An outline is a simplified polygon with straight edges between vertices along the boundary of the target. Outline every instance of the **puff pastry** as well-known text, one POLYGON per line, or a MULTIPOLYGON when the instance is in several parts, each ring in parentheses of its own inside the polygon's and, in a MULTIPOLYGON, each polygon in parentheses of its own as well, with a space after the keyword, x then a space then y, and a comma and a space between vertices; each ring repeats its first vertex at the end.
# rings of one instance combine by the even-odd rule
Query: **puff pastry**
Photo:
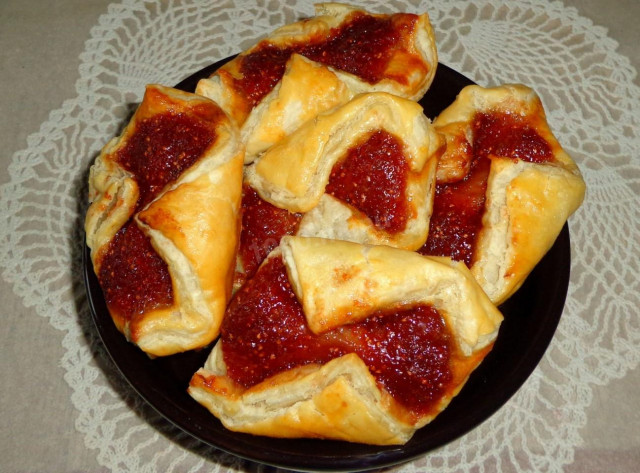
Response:
POLYGON ((210 410, 230 430, 277 437, 316 437, 383 445, 402 444, 446 407, 493 345, 502 317, 463 264, 447 258, 427 257, 408 251, 385 246, 372 246, 327 239, 285 236, 278 249, 271 253, 254 278, 242 288, 230 306, 221 337, 204 366, 194 374, 188 388, 191 396, 210 410), (327 358, 306 360, 304 356, 318 356, 312 332, 324 342, 338 341, 327 358), (245 380, 268 365, 272 360, 285 366, 266 373, 267 377, 252 385, 245 380), (239 370, 232 346, 240 339, 249 349, 239 348, 242 359, 239 370), (294 346, 301 346, 302 358, 290 364, 286 360, 294 346), (405 323, 413 327, 404 336, 391 337, 388 332, 399 333, 405 323), (422 310, 431 311, 433 325, 426 324, 422 310), (288 310, 301 315, 299 319, 285 318, 288 310), (296 330, 302 331, 299 338, 290 339, 296 330), (421 393, 406 394, 414 388, 421 393), (368 347, 358 352, 358 345, 368 347), (306 323, 310 329, 298 328, 306 323), (345 348, 340 342, 356 348, 345 348))
POLYGON ((323 112, 347 102, 353 97, 352 91, 328 67, 310 60, 299 54, 293 54, 287 63, 284 75, 274 88, 249 114, 241 129, 241 136, 246 148, 245 157, 245 164, 251 163, 262 153, 309 120, 323 112))
POLYGON ((575 163, 563 149, 550 130, 541 101, 532 89, 522 85, 504 85, 492 88, 470 86, 463 89, 455 101, 434 120, 434 127, 446 136, 447 148, 440 161, 437 173, 438 185, 435 198, 429 240, 422 253, 451 255, 457 251, 466 252, 466 261, 475 277, 494 303, 500 304, 513 294, 552 245, 569 216, 579 207, 584 197, 585 184, 575 163), (455 215, 440 214, 440 199, 450 207, 459 199, 455 192, 473 196, 455 215), (477 213, 477 230, 470 231, 458 217, 466 212, 477 213), (439 237, 457 242, 452 247, 438 248, 439 237), (456 234, 456 225, 466 229, 456 234), (460 233, 473 236, 465 241, 460 233))
POLYGON ((418 103, 382 92, 359 95, 344 105, 319 115, 270 148, 245 170, 245 179, 265 200, 278 207, 305 214, 299 226, 299 235, 351 240, 363 243, 385 244, 413 250, 420 248, 426 239, 434 189, 434 183, 437 160, 444 148, 444 140, 435 132, 418 103))
POLYGON ((151 356, 163 356, 207 345, 216 337, 230 293, 238 237, 243 161, 243 152, 237 128, 217 105, 207 98, 158 85, 149 85, 146 90, 143 100, 122 135, 109 142, 91 167, 89 181, 90 206, 85 219, 86 240, 94 268, 104 292, 110 313, 119 330, 151 356))
POLYGON ((353 93, 384 91, 415 100, 422 97, 433 80, 438 62, 434 34, 427 14, 416 15, 403 13, 389 14, 373 14, 356 7, 339 3, 320 3, 315 6, 316 16, 283 26, 217 70, 210 78, 201 79, 195 92, 213 99, 240 125, 244 123, 252 109, 266 96, 282 77, 285 64, 292 53, 296 52, 330 67, 353 93))

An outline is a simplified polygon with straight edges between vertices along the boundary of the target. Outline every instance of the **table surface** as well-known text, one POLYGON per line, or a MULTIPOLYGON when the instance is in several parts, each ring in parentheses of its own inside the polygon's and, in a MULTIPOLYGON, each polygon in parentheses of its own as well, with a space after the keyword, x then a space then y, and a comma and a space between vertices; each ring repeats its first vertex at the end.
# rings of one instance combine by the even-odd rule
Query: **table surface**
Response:
MULTIPOLYGON (((100 369, 70 369, 75 364, 91 364, 91 354, 70 348, 74 341, 55 312, 70 302, 80 316, 87 316, 79 274, 73 269, 60 276, 47 307, 45 291, 31 292, 24 287, 41 284, 47 269, 21 264, 30 255, 21 245, 37 251, 37 234, 15 240, 4 235, 1 251, 14 266, 4 269, 0 284, 3 325, 0 344, 2 352, 1 419, 0 470, 8 472, 29 471, 169 471, 163 464, 184 472, 167 458, 161 459, 152 451, 160 441, 165 452, 173 452, 192 471, 210 471, 214 469, 256 469, 255 465, 216 463, 216 457, 206 455, 150 413, 141 422, 136 435, 139 448, 115 442, 121 432, 101 432, 88 426, 105 403, 104 392, 83 392, 98 384, 107 386, 114 381, 86 380, 90 376, 104 377, 100 369), (136 461, 116 460, 135 452, 136 461), (100 446, 110 438, 111 452, 100 446)), ((26 186, 34 177, 19 167, 26 160, 35 172, 53 162, 88 163, 89 157, 79 159, 50 152, 37 157, 29 153, 48 139, 60 143, 78 138, 71 129, 56 129, 57 113, 72 114, 74 101, 86 91, 87 64, 91 63, 87 51, 97 46, 90 41, 115 15, 120 3, 103 0, 3 0, 0 5, 0 57, 2 66, 0 104, 0 142, 2 146, 0 173, 0 219, 14 223, 16 211, 27 219, 30 206, 15 207, 14 202, 30 198, 26 190, 22 196, 8 195, 20 186, 26 186)), ((609 268, 591 268, 588 273, 610 281, 611 293, 621 290, 608 304, 621 307, 611 316, 621 318, 619 324, 601 326, 613 333, 608 340, 631 345, 624 351, 609 347, 606 364, 595 352, 602 338, 594 337, 594 360, 586 361, 571 394, 583 408, 570 410, 570 424, 578 427, 569 432, 559 460, 549 446, 526 447, 528 461, 504 460, 505 451, 496 453, 505 471, 537 471, 530 449, 542 451, 539 459, 552 467, 549 471, 584 472, 588 471, 635 472, 640 462, 640 384, 637 299, 628 290, 638 290, 637 272, 616 273, 609 268)), ((640 3, 636 0, 575 0, 553 5, 557 11, 568 10, 583 21, 585 43, 602 41, 609 53, 636 71, 640 65, 639 33, 640 3)), ((582 266, 574 267, 567 311, 577 311, 581 305, 570 298, 587 297, 595 284, 579 278, 579 270, 589 267, 590 256, 581 258, 583 248, 575 246, 591 231, 603 236, 602 251, 617 247, 628 263, 638 259, 638 222, 630 222, 630 231, 604 229, 582 222, 593 213, 582 211, 571 218, 570 229, 578 228, 571 253, 582 266)), ((617 172, 608 174, 606 166, 589 161, 582 143, 570 140, 564 145, 569 151, 576 150, 578 164, 587 168, 588 185, 600 165, 604 174, 638 193, 640 141, 627 122, 619 125, 626 144, 613 152, 617 172)), ((462 459, 460 471, 471 470, 473 462, 487 462, 492 452, 468 454, 464 438, 450 449, 458 449, 462 459)), ((567 396, 562 403, 539 406, 540 426, 561 425, 550 417, 563 415, 567 396)), ((50 235, 64 227, 43 221, 42 232, 51 240, 66 242, 68 235, 50 235)), ((621 79, 635 104, 639 105, 637 75, 621 79)), ((545 368, 534 381, 544 386, 545 374, 563 362, 547 353, 545 368)), ((138 414, 145 411, 136 398, 125 396, 118 401, 138 414)), ((571 357, 570 336, 562 334, 555 349, 571 357)), ((596 142, 594 149, 600 153, 611 148, 597 146, 598 137, 578 132, 573 135, 596 142)), ((115 133, 113 128, 99 128, 95 134, 104 133, 104 142, 115 133)), ((592 209, 603 202, 598 190, 593 193, 592 209)), ((518 451, 517 443, 526 441, 511 435, 511 451, 518 451)), ((444 463, 439 471, 459 471, 457 466, 444 463)), ((616 119, 615 113, 597 108, 597 112, 616 119)), ((283 16, 265 19, 276 26, 283 16)), ((79 111, 77 121, 93 120, 91 114, 81 117, 79 111)), ((638 211, 629 210, 629 219, 638 219, 638 211)), ((63 197, 56 205, 73 207, 63 197)), ((101 70, 95 69, 96 81, 102 80, 101 70)), ((43 262, 51 265, 64 254, 43 262)), ((78 323, 82 330, 90 331, 90 325, 78 323)), ((457 60, 454 48, 446 57, 457 60)), ((502 409, 519 407, 517 400, 502 409)), ((140 2, 121 2, 132 8, 140 2)), ((74 176, 81 176, 85 169, 77 169, 74 176)), ((442 17, 433 23, 447 25, 442 17)), ((212 15, 210 22, 223 21, 212 15)), ((75 149, 61 145, 53 149, 75 149)), ((613 91, 610 103, 617 104, 613 91)), ((153 70, 145 78, 154 79, 153 70)), ((138 38, 143 48, 145 37, 138 38)))

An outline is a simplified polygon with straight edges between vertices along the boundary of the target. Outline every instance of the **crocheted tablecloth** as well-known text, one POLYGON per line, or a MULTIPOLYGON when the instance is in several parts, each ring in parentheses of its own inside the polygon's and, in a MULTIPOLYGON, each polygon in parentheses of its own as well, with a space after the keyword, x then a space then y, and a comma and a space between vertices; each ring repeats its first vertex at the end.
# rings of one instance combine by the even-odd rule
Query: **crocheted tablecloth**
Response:
MULTIPOLYGON (((436 34, 440 60, 483 86, 517 81, 533 87, 541 97, 552 129, 582 170, 588 189, 585 203, 570 220, 572 266, 569 293, 559 327, 544 358, 525 384, 494 416, 463 437, 409 463, 394 467, 399 471, 464 472, 496 471, 569 472, 576 449, 580 446, 595 388, 625 377, 640 361, 639 283, 640 263, 640 89, 634 82, 636 72, 606 31, 561 2, 522 0, 506 2, 425 1, 397 0, 365 2, 369 11, 429 12, 436 34)), ((62 335, 63 356, 58 360, 42 360, 62 367, 76 413, 75 427, 101 467, 112 471, 179 472, 262 470, 258 466, 203 444, 173 426, 153 410, 129 386, 108 357, 93 327, 82 281, 82 234, 88 167, 107 140, 118 133, 149 82, 172 85, 205 66, 244 49, 273 28, 313 14, 312 1, 183 1, 167 2, 126 0, 111 4, 92 29, 81 56, 76 98, 66 101, 29 137, 27 147, 7 158, 9 179, 1 187, 0 259, 3 278, 28 312, 40 315, 62 335)))

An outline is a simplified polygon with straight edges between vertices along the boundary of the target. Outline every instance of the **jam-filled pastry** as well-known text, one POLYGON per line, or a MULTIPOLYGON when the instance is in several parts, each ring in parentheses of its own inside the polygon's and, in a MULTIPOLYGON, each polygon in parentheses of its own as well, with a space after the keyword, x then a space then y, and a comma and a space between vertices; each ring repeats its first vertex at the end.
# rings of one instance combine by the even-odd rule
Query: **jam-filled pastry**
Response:
POLYGON ((108 309, 118 329, 150 356, 162 356, 205 346, 216 337, 230 293, 239 231, 239 215, 244 155, 237 128, 215 103, 204 97, 157 85, 149 85, 146 90, 143 100, 122 134, 106 145, 90 170, 89 185, 90 206, 85 219, 86 240, 95 272, 103 291, 108 309))
POLYGON ((493 346, 502 317, 463 264, 444 257, 429 257, 407 250, 328 239, 284 236, 280 246, 269 255, 253 278, 239 290, 227 311, 219 339, 204 366, 193 375, 188 390, 190 395, 212 412, 230 430, 274 437, 313 437, 382 445, 402 444, 408 441, 416 430, 429 422, 445 408, 493 346))
POLYGON ((534 267, 551 247, 569 216, 579 207, 584 198, 585 184, 577 165, 563 149, 550 130, 541 101, 534 91, 524 85, 505 85, 489 89, 473 85, 463 89, 455 101, 434 120, 434 127, 446 137, 447 147, 438 164, 437 183, 428 241, 419 251, 424 254, 449 256, 466 263, 475 277, 494 303, 501 304, 520 287, 534 267))
POLYGON ((200 80, 195 91, 215 100, 239 125, 243 124, 250 112, 269 93, 282 77, 289 57, 295 53, 330 67, 354 93, 385 91, 418 101, 424 94, 433 80, 437 66, 437 54, 434 35, 427 13, 419 15, 405 13, 383 14, 373 14, 359 8, 339 3, 320 3, 315 6, 315 16, 281 27, 221 67, 211 77, 200 80))
POLYGON ((378 92, 359 95, 344 105, 319 115, 270 148, 245 170, 245 180, 263 199, 277 207, 304 214, 298 230, 300 235, 342 239, 363 243, 384 244, 412 250, 420 248, 426 240, 434 190, 437 159, 444 149, 444 139, 435 131, 418 103, 387 93, 378 92))
POLYGON ((268 95, 252 110, 241 128, 241 136, 246 148, 245 157, 245 164, 251 163, 262 153, 309 120, 323 112, 347 102, 354 96, 346 84, 326 66, 308 59, 298 54, 293 54, 287 63, 284 75, 268 95))

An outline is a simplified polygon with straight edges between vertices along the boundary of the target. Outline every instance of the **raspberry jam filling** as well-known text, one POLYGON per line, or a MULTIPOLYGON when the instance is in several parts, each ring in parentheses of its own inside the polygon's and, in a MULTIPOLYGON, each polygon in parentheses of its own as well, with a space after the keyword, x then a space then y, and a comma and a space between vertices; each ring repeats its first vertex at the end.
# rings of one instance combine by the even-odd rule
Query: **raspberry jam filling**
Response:
POLYGON ((382 129, 372 134, 362 143, 350 149, 344 159, 334 165, 326 188, 326 192, 358 209, 372 220, 373 224, 390 233, 398 233, 404 230, 412 212, 407 203, 406 192, 409 171, 409 167, 404 155, 402 144, 398 138, 382 129))
POLYGON ((243 283, 253 275, 266 256, 278 245, 282 236, 292 234, 296 231, 298 224, 302 218, 302 214, 289 212, 288 210, 277 207, 262 199, 252 187, 245 185, 243 189, 242 204, 242 228, 240 240, 239 254, 242 265, 242 279, 235 282, 239 285, 243 283))

